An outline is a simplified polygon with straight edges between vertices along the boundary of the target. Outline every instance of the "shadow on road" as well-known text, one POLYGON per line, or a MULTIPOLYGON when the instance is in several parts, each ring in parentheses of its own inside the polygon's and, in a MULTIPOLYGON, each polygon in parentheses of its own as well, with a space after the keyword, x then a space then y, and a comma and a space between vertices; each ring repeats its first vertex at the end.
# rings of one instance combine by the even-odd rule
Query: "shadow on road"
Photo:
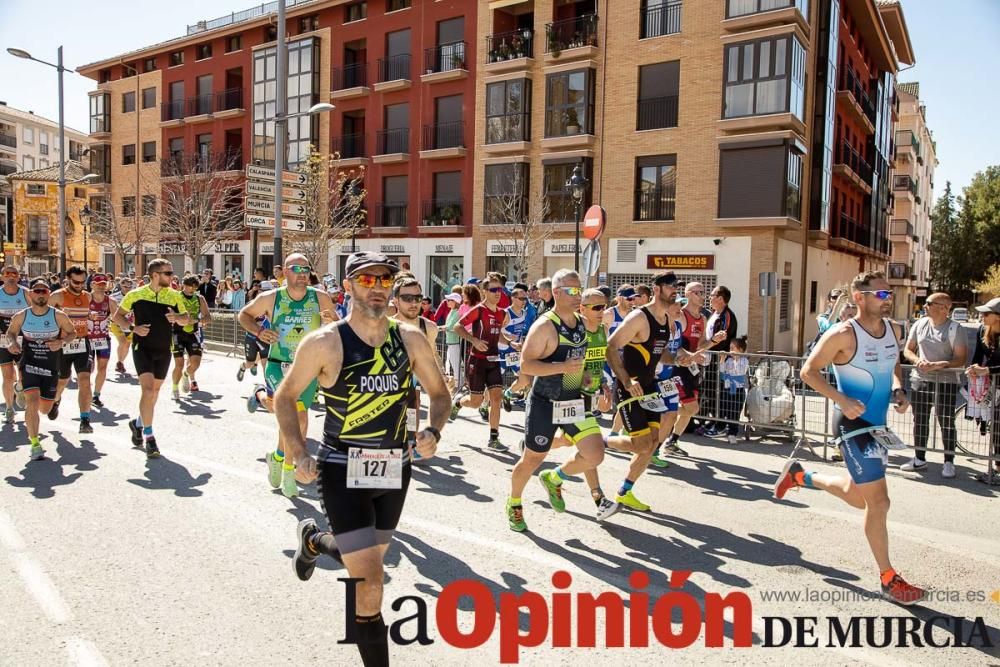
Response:
POLYGON ((197 477, 193 477, 186 467, 161 456, 161 458, 146 461, 145 479, 129 479, 127 482, 148 490, 169 490, 179 497, 197 497, 203 495, 203 491, 197 487, 205 486, 213 474, 206 472, 201 474, 197 477))
POLYGON ((228 411, 225 409, 213 409, 207 405, 201 403, 190 399, 190 394, 186 399, 179 402, 175 402, 174 414, 190 415, 197 416, 207 419, 214 420, 221 419, 220 415, 228 411))
POLYGON ((478 492, 481 487, 466 481, 465 476, 467 472, 462 466, 463 462, 461 458, 457 456, 442 457, 437 455, 425 465, 412 465, 412 480, 420 482, 426 486, 415 490, 422 492, 448 497, 461 496, 476 502, 492 502, 494 498, 478 492))

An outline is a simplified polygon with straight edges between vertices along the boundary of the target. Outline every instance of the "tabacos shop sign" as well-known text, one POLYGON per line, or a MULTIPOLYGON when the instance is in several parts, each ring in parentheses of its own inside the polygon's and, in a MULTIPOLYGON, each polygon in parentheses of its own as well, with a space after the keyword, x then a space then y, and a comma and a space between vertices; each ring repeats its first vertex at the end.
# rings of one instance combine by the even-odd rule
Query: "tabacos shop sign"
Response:
POLYGON ((714 270, 715 258, 713 254, 651 254, 647 256, 647 268, 658 270, 714 270))

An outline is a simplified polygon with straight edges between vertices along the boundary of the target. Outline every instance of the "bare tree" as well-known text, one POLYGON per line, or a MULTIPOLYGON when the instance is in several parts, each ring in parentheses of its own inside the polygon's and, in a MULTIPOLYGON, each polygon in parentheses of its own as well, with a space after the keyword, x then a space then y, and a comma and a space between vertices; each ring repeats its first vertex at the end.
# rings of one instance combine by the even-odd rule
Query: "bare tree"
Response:
POLYGON ((236 155, 232 153, 180 154, 164 162, 162 169, 160 239, 177 245, 194 264, 215 244, 243 233, 245 229, 242 205, 242 192, 239 178, 230 173, 239 169, 236 155))
MULTIPOLYGON (((85 217, 89 215, 87 222, 89 226, 88 231, 90 239, 100 245, 110 247, 122 267, 126 267, 126 257, 132 255, 137 257, 142 254, 143 244, 156 242, 159 235, 159 218, 154 215, 144 215, 142 210, 134 210, 128 215, 106 197, 95 198, 97 208, 86 207, 83 213, 85 217)), ((113 272, 113 267, 109 267, 109 271, 113 272)))
POLYGON ((326 266, 331 246, 349 238, 365 226, 366 212, 362 206, 367 191, 363 188, 364 169, 338 169, 339 153, 326 155, 312 151, 298 170, 306 175, 306 183, 301 186, 307 196, 300 202, 304 213, 300 229, 288 230, 288 244, 290 251, 302 253, 314 268, 326 266))
POLYGON ((515 280, 520 280, 523 274, 533 275, 540 272, 544 241, 552 236, 552 224, 546 222, 550 212, 550 205, 543 192, 539 193, 532 206, 521 170, 514 168, 499 188, 500 193, 486 196, 486 213, 487 229, 492 231, 501 243, 502 253, 511 269, 515 280))

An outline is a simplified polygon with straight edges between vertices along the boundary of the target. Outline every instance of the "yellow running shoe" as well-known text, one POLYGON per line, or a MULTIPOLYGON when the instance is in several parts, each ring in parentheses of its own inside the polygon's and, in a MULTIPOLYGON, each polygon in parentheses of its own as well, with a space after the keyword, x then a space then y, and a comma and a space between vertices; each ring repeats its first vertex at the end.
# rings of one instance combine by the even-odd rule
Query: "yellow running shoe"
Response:
POLYGON ((620 504, 631 509, 644 512, 650 510, 650 506, 647 505, 638 500, 634 495, 632 490, 630 489, 623 495, 618 495, 616 501, 620 504))

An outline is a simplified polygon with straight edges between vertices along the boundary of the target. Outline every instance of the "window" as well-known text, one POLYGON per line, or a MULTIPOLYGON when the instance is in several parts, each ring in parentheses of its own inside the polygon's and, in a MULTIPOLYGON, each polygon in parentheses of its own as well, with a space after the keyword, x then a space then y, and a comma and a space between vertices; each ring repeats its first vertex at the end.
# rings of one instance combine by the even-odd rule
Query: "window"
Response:
POLYGON ((390 12, 408 8, 411 6, 411 0, 387 0, 386 12, 390 12))
POLYGON ((810 289, 809 312, 813 314, 817 312, 818 296, 818 281, 810 281, 810 289))
POLYGON ((790 35, 725 46, 725 87, 723 117, 730 118, 790 112, 800 119, 804 117, 805 51, 796 37, 790 35))
POLYGON ((641 8, 641 25, 640 38, 644 39, 679 33, 681 29, 681 21, 682 3, 678 0, 643 0, 641 8))
POLYGON ((637 110, 637 130, 644 130, 674 127, 678 126, 679 61, 663 62, 639 67, 639 86, 637 110))
POLYGON ((809 18, 809 4, 808 0, 727 0, 726 18, 732 18, 790 7, 797 7, 802 15, 807 19, 809 18))
POLYGON ((48 133, 44 131, 39 131, 39 153, 42 155, 49 155, 49 140, 48 133))
POLYGON ((196 82, 196 96, 194 100, 194 108, 190 111, 195 115, 202 115, 211 113, 212 109, 213 95, 212 91, 213 87, 213 75, 210 74, 197 77, 196 82))
POLYGON ((49 244, 49 220, 47 216, 33 215, 27 216, 28 236, 28 250, 48 250, 49 244))
POLYGON ((264 41, 265 43, 277 40, 277 30, 276 25, 270 25, 264 26, 264 41))
POLYGON ((33 156, 25 155, 23 159, 23 167, 25 171, 29 171, 35 169, 35 160, 33 156))
POLYGON ((212 57, 212 47, 211 42, 207 44, 201 44, 196 47, 196 60, 202 60, 207 59, 212 57))
POLYGON ((226 42, 225 51, 227 53, 238 51, 242 49, 242 39, 241 35, 231 35, 226 38, 226 42))
MULTIPOLYGON (((573 160, 562 160, 543 162, 543 186, 545 199, 548 209, 544 222, 574 222, 576 218, 576 205, 571 193, 566 187, 566 183, 572 175, 573 170, 578 164, 582 164, 583 175, 588 181, 592 181, 592 161, 588 158, 581 161, 573 160)), ((590 204, 592 189, 588 186, 581 204, 581 214, 590 204)))
POLYGON ((530 141, 531 80, 527 79, 514 79, 486 85, 486 144, 518 141, 530 141))
POLYGON ((184 61, 184 51, 177 51, 170 53, 169 58, 169 66, 172 67, 183 65, 184 61))
POLYGON ((801 187, 803 167, 803 147, 797 143, 785 140, 777 139, 727 145, 721 148, 719 168, 719 218, 751 218, 790 217, 800 220, 801 187))
POLYGON ((425 203, 424 212, 424 220, 432 224, 461 224, 462 204, 461 191, 462 173, 457 171, 437 172, 433 174, 433 200, 425 203))
POLYGON ((86 188, 80 187, 74 187, 74 197, 78 199, 86 199, 87 197, 86 188))
POLYGON ((518 224, 523 223, 528 213, 529 173, 529 165, 525 163, 507 163, 509 164, 486 165, 484 173, 484 224, 518 224))
POLYGON ((592 117, 594 90, 592 69, 552 74, 546 77, 546 116, 545 137, 558 137, 579 134, 593 134, 592 117))
POLYGON ((142 142, 142 160, 144 163, 155 162, 156 158, 156 141, 142 142))
POLYGON ((367 15, 367 2, 363 1, 350 4, 345 7, 345 12, 344 23, 347 23, 360 20, 365 19, 367 15))
POLYGON ((156 65, 156 61, 155 57, 153 58, 148 58, 144 59, 143 64, 143 71, 149 73, 147 72, 152 72, 157 69, 156 65))
POLYGON ((39 163, 39 168, 42 169, 46 168, 50 165, 48 160, 44 158, 40 158, 39 163))
POLYGON ((136 202, 134 196, 126 196, 122 198, 122 214, 125 216, 135 216, 135 206, 136 202))
POLYGON ((201 163, 207 167, 211 155, 212 145, 212 133, 205 133, 196 136, 197 154, 201 163))
MULTIPOLYGON (((276 84, 276 48, 257 49, 253 55, 253 158, 269 166, 274 163, 274 123, 267 121, 275 116, 276 84)), ((318 99, 319 84, 318 43, 317 38, 307 38, 288 43, 288 110, 290 114, 308 110, 318 99)), ((288 121, 290 168, 307 158, 310 146, 318 142, 318 119, 316 115, 308 115, 288 121)))
POLYGON ((97 183, 111 183, 111 171, 110 167, 111 157, 111 145, 104 144, 91 146, 90 153, 91 171, 98 175, 97 183))
POLYGON ((791 303, 792 279, 781 279, 780 284, 779 307, 778 320, 779 318, 778 329, 779 332, 786 332, 790 330, 791 314, 791 303))
POLYGON ((156 215, 157 203, 156 196, 147 194, 142 196, 142 215, 147 216, 152 216, 156 215))
POLYGON ((135 150, 135 144, 128 144, 122 146, 122 165, 130 165, 135 164, 136 155, 135 150))
POLYGON ((176 137, 170 139, 168 144, 170 156, 173 158, 178 158, 182 156, 184 151, 184 141, 182 137, 176 137))
POLYGON ((156 104, 156 90, 154 86, 150 88, 146 88, 142 90, 142 109, 154 108, 156 104))
POLYGON ((29 144, 34 144, 34 128, 25 126, 22 133, 24 143, 29 144))
POLYGON ((110 132, 110 94, 107 93, 90 96, 90 133, 93 134, 97 133, 110 132))
POLYGON ((675 219, 676 184, 677 182, 676 155, 641 156, 636 159, 635 207, 634 221, 671 221, 675 219))
POLYGON ((299 20, 299 33, 315 31, 319 29, 319 20, 318 16, 313 15, 311 16, 301 17, 299 20))
POLYGON ((785 216, 798 220, 801 220, 801 187, 803 171, 803 164, 802 155, 795 151, 789 150, 787 153, 785 199, 785 216))
POLYGON ((33 196, 44 196, 46 193, 45 184, 36 184, 28 183, 26 189, 26 194, 33 196))
POLYGON ((122 94, 122 113, 127 113, 135 111, 135 91, 131 92, 127 92, 122 94))
POLYGON ((405 103, 386 105, 384 109, 384 129, 377 132, 377 144, 376 151, 380 154, 409 153, 409 103, 405 103))
POLYGON ((400 176, 389 176, 383 178, 383 203, 376 213, 376 226, 391 227, 407 227, 408 187, 408 178, 405 174, 400 176))

